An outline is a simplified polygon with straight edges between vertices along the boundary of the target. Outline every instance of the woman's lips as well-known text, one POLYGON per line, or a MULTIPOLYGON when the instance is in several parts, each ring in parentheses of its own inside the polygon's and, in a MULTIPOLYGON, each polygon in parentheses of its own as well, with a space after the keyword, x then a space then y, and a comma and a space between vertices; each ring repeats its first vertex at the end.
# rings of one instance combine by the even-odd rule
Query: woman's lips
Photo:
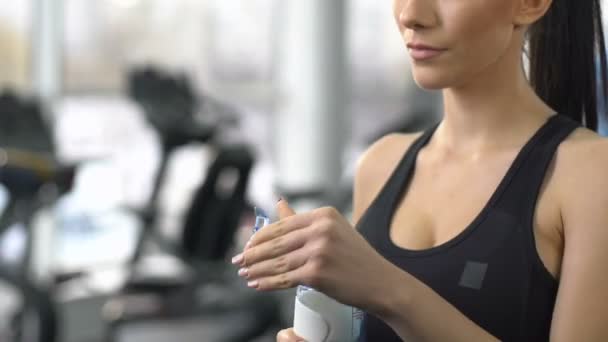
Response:
POLYGON ((442 54, 446 50, 425 45, 421 44, 407 44, 408 51, 413 59, 417 61, 422 61, 432 59, 442 54))

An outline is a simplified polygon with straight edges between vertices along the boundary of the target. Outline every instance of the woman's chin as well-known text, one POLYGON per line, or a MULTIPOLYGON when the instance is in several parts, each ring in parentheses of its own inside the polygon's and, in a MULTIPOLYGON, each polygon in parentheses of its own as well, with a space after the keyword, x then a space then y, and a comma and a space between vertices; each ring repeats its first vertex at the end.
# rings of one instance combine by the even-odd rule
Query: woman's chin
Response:
POLYGON ((419 87, 426 90, 439 90, 444 89, 450 87, 450 83, 445 76, 439 73, 426 71, 422 72, 418 72, 414 71, 413 76, 414 80, 419 87))

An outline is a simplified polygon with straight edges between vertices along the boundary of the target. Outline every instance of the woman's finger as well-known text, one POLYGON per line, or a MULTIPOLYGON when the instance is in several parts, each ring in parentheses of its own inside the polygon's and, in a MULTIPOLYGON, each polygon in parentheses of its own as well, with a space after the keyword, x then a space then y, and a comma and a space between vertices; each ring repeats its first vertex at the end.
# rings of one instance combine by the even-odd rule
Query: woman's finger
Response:
POLYGON ((296 335, 292 327, 289 329, 281 330, 277 335, 277 342, 304 342, 304 339, 301 338, 296 335))
POLYGON ((294 270, 302 266, 306 263, 308 257, 306 252, 301 248, 290 253, 282 255, 272 259, 267 260, 254 264, 249 267, 244 267, 239 270, 239 275, 244 277, 247 279, 256 279, 264 277, 274 276, 294 270))
POLYGON ((305 230, 299 230, 277 237, 272 240, 265 242, 253 247, 250 247, 243 252, 242 256, 242 261, 237 264, 243 267, 250 266, 263 261, 279 257, 301 248, 307 242, 307 236, 305 230))
POLYGON ((272 276, 263 277, 249 281, 247 285, 260 291, 267 291, 280 290, 292 288, 302 284, 309 286, 314 287, 312 279, 307 279, 306 275, 310 273, 306 271, 307 266, 305 265, 294 270, 272 276))
POLYGON ((281 198, 278 202, 277 205, 277 210, 279 215, 279 219, 284 219, 288 217, 292 216, 296 214, 294 210, 291 208, 286 200, 281 198))
MULTIPOLYGON (((287 201, 282 198, 278 200, 277 207, 277 211, 279 218, 279 220, 289 218, 287 217, 293 216, 296 214, 294 210, 288 205, 287 201)), ((254 236, 253 234, 245 246, 245 250, 252 246, 252 241, 254 236)))
POLYGON ((249 249, 255 246, 300 229, 307 227, 312 223, 314 218, 311 214, 307 213, 306 214, 294 215, 265 226, 265 227, 252 236, 245 250, 249 249))

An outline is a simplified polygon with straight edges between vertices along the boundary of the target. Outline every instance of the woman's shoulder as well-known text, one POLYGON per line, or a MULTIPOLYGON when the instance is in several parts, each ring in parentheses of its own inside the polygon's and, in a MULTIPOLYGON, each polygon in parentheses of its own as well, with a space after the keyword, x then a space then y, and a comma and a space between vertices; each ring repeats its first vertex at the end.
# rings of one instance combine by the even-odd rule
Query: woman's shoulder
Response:
POLYGON ((573 176, 578 174, 583 171, 588 167, 592 170, 606 174, 608 165, 608 139, 599 135, 595 132, 585 128, 578 128, 559 146, 556 157, 556 166, 558 170, 563 170, 564 176, 573 176))
POLYGON ((368 147, 364 153, 360 157, 358 162, 357 173, 365 175, 371 172, 375 177, 379 171, 387 176, 392 172, 402 158, 413 142, 421 136, 424 132, 412 133, 407 134, 395 133, 387 135, 381 138, 368 147))
POLYGON ((584 128, 578 129, 559 146, 555 159, 555 184, 558 190, 561 211, 564 218, 582 215, 598 216, 599 212, 593 212, 596 210, 604 212, 608 201, 608 140, 592 131, 584 128))
POLYGON ((399 163, 408 149, 415 140, 424 133, 419 131, 418 133, 402 134, 390 134, 383 137, 371 145, 359 158, 355 177, 354 192, 354 218, 356 222, 361 214, 371 203, 380 191, 399 163))

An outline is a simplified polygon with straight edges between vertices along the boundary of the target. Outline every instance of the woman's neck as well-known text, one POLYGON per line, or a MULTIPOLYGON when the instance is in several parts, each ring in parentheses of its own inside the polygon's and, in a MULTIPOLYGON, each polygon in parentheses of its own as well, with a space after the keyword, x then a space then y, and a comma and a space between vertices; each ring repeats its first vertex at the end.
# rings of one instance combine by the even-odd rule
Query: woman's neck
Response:
POLYGON ((475 77, 472 81, 458 87, 448 88, 443 91, 444 103, 444 118, 437 132, 437 140, 438 146, 442 146, 454 151, 459 151, 465 153, 478 153, 493 147, 519 144, 528 137, 553 112, 535 93, 529 84, 524 74, 519 51, 510 51, 500 60, 475 77), (514 64, 513 59, 519 61, 514 64))

